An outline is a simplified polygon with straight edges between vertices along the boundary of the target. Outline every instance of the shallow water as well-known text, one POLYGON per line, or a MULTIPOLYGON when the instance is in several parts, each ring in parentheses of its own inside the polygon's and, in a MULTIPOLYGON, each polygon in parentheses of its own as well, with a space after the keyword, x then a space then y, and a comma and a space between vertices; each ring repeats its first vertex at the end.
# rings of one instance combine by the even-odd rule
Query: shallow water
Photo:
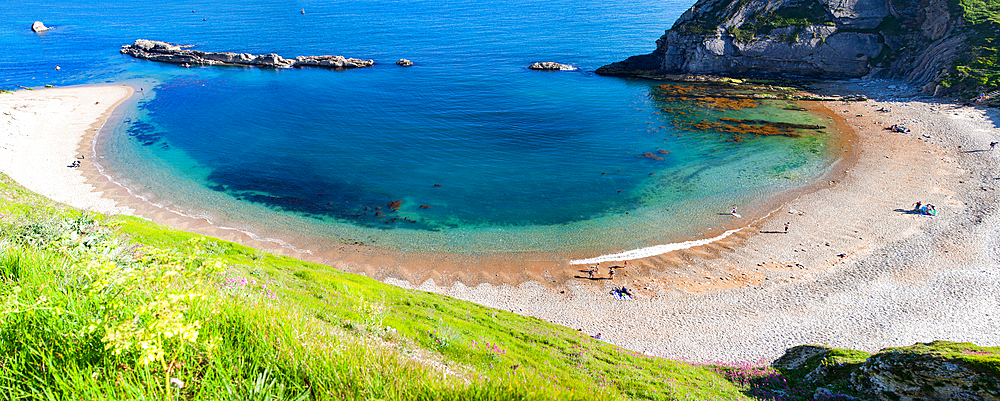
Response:
POLYGON ((107 173, 155 205, 265 236, 280 232, 415 251, 476 252, 524 252, 583 249, 623 249, 700 237, 732 220, 724 212, 732 205, 751 205, 817 177, 830 162, 832 138, 826 131, 801 130, 800 137, 743 135, 737 142, 732 134, 713 130, 686 131, 695 123, 727 117, 813 124, 816 118, 800 111, 786 110, 787 102, 764 102, 738 110, 657 96, 657 82, 594 76, 598 66, 653 49, 653 41, 691 4, 656 1, 622 2, 435 1, 251 2, 159 2, 125 6, 83 1, 68 7, 30 3, 9 8, 0 42, 24 57, 0 59, 0 85, 24 85, 129 82, 141 88, 140 97, 101 133, 98 149, 107 173), (374 68, 340 71, 314 69, 188 68, 131 59, 117 54, 117 48, 138 38, 165 40, 209 51, 275 52, 284 56, 334 54, 377 60, 374 68), (576 71, 540 72, 523 68, 534 61, 558 61, 579 67, 576 71), (41 36, 25 31, 36 18, 55 28, 41 36), (416 64, 402 69, 392 63, 405 56, 416 64))

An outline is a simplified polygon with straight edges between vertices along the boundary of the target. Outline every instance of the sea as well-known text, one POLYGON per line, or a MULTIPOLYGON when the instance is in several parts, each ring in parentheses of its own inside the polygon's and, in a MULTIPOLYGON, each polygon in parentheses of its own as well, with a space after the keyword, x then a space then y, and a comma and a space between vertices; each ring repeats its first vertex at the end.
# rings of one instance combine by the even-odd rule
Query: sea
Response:
POLYGON ((381 0, 43 1, 21 0, 0 3, 0 88, 113 84, 135 86, 137 95, 121 106, 99 133, 94 149, 103 173, 151 206, 299 248, 322 242, 367 245, 408 252, 438 252, 464 254, 580 251, 615 252, 659 244, 699 239, 745 223, 729 213, 734 206, 744 211, 813 182, 839 157, 838 136, 823 119, 788 101, 733 101, 711 96, 687 96, 702 90, 693 85, 595 75, 595 68, 655 49, 655 41, 694 0, 547 0, 381 0), (336 55, 375 60, 375 67, 346 70, 182 66, 139 60, 119 54, 120 47, 138 39, 167 41, 197 50, 282 55, 336 55), (823 128, 784 130, 768 136, 750 128, 755 120, 819 126, 823 128), (541 60, 573 65, 570 71, 534 71, 525 67, 541 60), (37 19, 53 29, 40 34, 29 29, 37 19), (401 57, 414 61, 410 68, 395 65, 401 57))

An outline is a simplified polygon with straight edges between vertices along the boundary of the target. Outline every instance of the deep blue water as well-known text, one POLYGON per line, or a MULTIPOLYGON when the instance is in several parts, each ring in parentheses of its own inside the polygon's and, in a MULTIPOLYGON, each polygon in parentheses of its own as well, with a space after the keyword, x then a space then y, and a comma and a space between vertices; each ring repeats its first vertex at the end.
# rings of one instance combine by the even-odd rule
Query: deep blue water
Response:
MULTIPOLYGON (((126 82, 143 89, 102 134, 98 149, 107 173, 156 205, 263 235, 290 231, 334 241, 355 239, 406 250, 481 251, 533 251, 567 249, 616 249, 697 237, 727 221, 717 213, 733 204, 750 204, 815 178, 829 162, 828 135, 813 132, 800 138, 771 135, 733 143, 728 133, 678 131, 677 126, 704 118, 715 121, 721 112, 692 107, 686 115, 663 113, 671 101, 650 96, 655 82, 596 76, 592 71, 601 65, 654 49, 654 40, 691 4, 667 1, 205 1, 120 4, 92 1, 55 4, 32 1, 0 5, 0 87, 126 82), (338 71, 316 69, 192 68, 135 60, 118 54, 119 47, 140 38, 195 45, 196 50, 279 54, 285 56, 332 54, 376 60, 374 68, 338 71), (557 61, 579 67, 577 71, 539 72, 523 68, 534 61, 557 61), (32 21, 41 20, 54 29, 41 35, 29 30, 32 21), (392 64, 401 57, 416 63, 407 69, 392 64)), ((729 117, 809 122, 815 118, 777 103, 725 113, 729 117)))

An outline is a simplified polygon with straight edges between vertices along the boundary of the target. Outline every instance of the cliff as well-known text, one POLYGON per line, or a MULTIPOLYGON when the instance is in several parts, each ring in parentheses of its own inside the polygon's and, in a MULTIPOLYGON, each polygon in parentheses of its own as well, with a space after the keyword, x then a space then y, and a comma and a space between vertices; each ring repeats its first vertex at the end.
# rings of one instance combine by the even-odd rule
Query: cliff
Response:
POLYGON ((657 49, 650 54, 637 56, 599 68, 596 73, 607 75, 642 76, 665 74, 699 74, 756 77, 843 79, 869 77, 902 79, 931 93, 942 89, 938 84, 947 77, 956 59, 969 50, 968 39, 972 30, 960 4, 949 4, 949 0, 698 0, 657 42, 657 49))
POLYGON ((293 59, 286 59, 276 54, 255 55, 246 53, 220 52, 216 53, 191 50, 164 42, 138 39, 131 45, 122 46, 121 53, 140 59, 178 64, 201 65, 236 65, 272 68, 301 67, 317 67, 335 69, 345 69, 365 67, 369 67, 374 64, 373 60, 365 60, 326 55, 320 56, 299 56, 293 59))

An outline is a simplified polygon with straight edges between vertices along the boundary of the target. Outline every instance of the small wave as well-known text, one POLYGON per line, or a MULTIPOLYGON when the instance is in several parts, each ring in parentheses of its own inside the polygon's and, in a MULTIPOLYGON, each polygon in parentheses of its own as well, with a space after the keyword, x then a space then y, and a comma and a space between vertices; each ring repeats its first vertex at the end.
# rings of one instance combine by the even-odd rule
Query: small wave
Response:
POLYGON ((631 260, 645 258, 664 254, 670 252, 708 244, 725 238, 744 229, 742 227, 737 229, 729 230, 718 236, 705 239, 693 240, 677 243, 664 244, 660 245, 632 250, 614 254, 604 255, 592 258, 568 261, 570 265, 576 265, 618 261, 631 260))

